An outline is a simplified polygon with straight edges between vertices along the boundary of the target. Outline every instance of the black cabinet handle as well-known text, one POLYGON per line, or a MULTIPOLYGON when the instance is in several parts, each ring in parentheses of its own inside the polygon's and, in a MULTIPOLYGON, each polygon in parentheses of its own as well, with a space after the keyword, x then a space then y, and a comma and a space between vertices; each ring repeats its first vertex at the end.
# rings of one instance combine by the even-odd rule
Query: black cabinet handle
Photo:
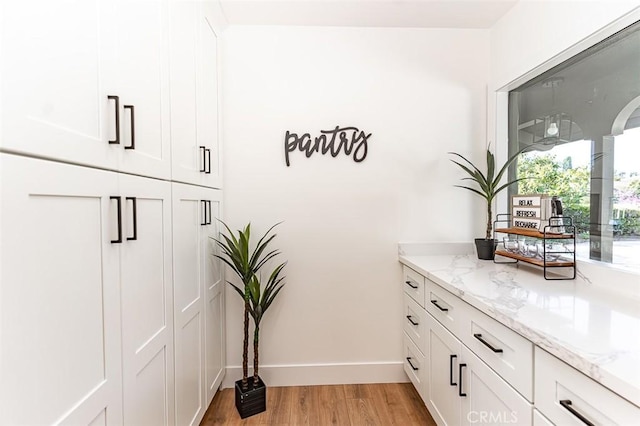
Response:
POLYGON ((114 100, 115 102, 115 140, 109 140, 108 143, 111 144, 120 144, 120 117, 119 98, 118 96, 110 95, 109 94, 108 99, 109 100, 114 100))
POLYGON ((134 106, 132 105, 124 105, 123 108, 125 109, 129 109, 130 111, 130 121, 131 127, 130 144, 129 146, 125 146, 124 149, 135 149, 135 117, 134 106))
POLYGON ((118 233, 118 237, 116 240, 112 240, 109 242, 114 243, 122 243, 122 215, 121 196, 111 196, 110 198, 111 200, 115 199, 117 202, 117 221, 118 233))
POLYGON ((200 224, 202 226, 207 225, 207 201, 205 200, 201 200, 201 203, 203 207, 203 213, 202 220, 200 224))
POLYGON ((132 206, 133 226, 133 236, 127 238, 128 241, 137 240, 137 198, 135 197, 127 197, 124 199, 128 200, 132 200, 132 206))
POLYGON ((199 146, 200 151, 201 149, 202 155, 202 166, 199 171, 201 172, 205 172, 206 170, 206 150, 205 146, 199 146))
POLYGON ((431 300, 430 302, 434 305, 439 309, 444 312, 448 311, 448 308, 444 308, 439 305, 437 300, 431 300))
POLYGON ((463 367, 466 367, 467 365, 466 363, 463 363, 459 364, 459 383, 460 381, 459 387, 459 391, 458 393, 460 397, 466 397, 467 395, 465 392, 464 394, 462 390, 463 386, 463 375, 462 371, 463 367))
POLYGON ((502 353, 503 351, 502 349, 498 348, 496 348, 489 343, 485 340, 483 339, 482 334, 473 334, 473 336, 491 350, 495 353, 502 353))
POLYGON ((560 400, 559 402, 561 406, 567 410, 585 424, 589 426, 596 426, 580 413, 573 408, 572 405, 572 401, 570 400, 560 400))
POLYGON ((206 200, 205 203, 205 223, 206 225, 210 225, 211 223, 212 212, 211 205, 211 200, 206 200), (207 206, 208 208, 208 216, 207 213, 207 206))
POLYGON ((454 382, 453 373, 453 361, 456 357, 457 359, 457 355, 453 354, 454 355, 450 355, 450 384, 451 386, 455 386, 458 385, 454 382))
POLYGON ((414 322, 411 315, 407 315, 406 317, 411 324, 415 326, 419 325, 419 323, 418 322, 414 322))
POLYGON ((211 150, 207 148, 205 148, 206 157, 208 160, 205 164, 206 174, 210 174, 211 172, 211 150), (208 168, 207 166, 208 164, 208 168))
POLYGON ((409 357, 406 357, 406 359, 409 364, 414 371, 415 371, 419 370, 420 369, 416 367, 412 364, 411 359, 413 358, 409 357))
POLYGON ((404 282, 406 283, 405 284, 412 288, 413 289, 418 289, 418 286, 417 285, 413 285, 412 281, 408 280, 404 282))

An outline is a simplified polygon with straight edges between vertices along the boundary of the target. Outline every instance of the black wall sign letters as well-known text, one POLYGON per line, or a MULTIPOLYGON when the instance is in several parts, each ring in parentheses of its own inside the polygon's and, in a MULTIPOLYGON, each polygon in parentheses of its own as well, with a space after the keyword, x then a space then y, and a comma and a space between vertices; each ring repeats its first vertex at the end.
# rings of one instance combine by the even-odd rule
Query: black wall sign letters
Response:
POLYGON ((333 157, 337 157, 342 150, 346 156, 353 154, 353 160, 356 162, 362 162, 366 157, 368 150, 367 142, 372 133, 367 134, 355 127, 341 127, 337 126, 332 130, 321 130, 319 136, 312 138, 308 132, 300 136, 296 133, 287 130, 284 141, 284 148, 286 165, 290 167, 290 158, 289 154, 297 149, 305 154, 308 159, 314 152, 319 152, 323 155, 329 154, 333 157))

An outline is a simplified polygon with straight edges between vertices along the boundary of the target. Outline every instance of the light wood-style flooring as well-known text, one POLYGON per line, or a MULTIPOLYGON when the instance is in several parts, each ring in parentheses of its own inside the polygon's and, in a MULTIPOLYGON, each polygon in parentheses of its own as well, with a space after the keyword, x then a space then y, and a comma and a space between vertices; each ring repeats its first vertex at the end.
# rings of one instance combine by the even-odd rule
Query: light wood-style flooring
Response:
POLYGON ((200 426, 227 425, 263 425, 296 426, 309 425, 322 426, 335 425, 340 426, 373 425, 388 426, 392 425, 407 426, 411 425, 436 426, 412 384, 408 383, 399 384, 373 384, 285 387, 267 387, 267 411, 242 420, 236 411, 234 389, 224 389, 217 393, 200 426))

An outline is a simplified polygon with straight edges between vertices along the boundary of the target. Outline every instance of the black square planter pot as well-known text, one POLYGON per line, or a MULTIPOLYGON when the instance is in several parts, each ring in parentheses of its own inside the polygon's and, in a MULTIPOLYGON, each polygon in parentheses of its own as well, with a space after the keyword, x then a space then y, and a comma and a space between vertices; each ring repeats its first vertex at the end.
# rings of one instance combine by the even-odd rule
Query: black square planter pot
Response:
POLYGON ((235 381, 235 400, 237 411, 243 419, 250 416, 266 411, 266 386, 260 377, 259 378, 258 383, 255 384, 252 376, 248 378, 248 386, 246 390, 243 390, 242 385, 242 380, 235 381))

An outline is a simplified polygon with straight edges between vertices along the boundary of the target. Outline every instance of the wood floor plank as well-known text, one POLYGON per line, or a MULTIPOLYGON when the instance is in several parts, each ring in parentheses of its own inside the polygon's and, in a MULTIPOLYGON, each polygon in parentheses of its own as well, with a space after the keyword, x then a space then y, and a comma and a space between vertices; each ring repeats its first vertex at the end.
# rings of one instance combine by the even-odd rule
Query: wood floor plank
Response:
POLYGON ((350 424, 345 395, 343 386, 341 385, 320 386, 318 396, 319 402, 318 406, 319 412, 319 424, 328 426, 331 425, 336 425, 340 426, 350 424))
POLYGON ((292 397, 293 401, 290 421, 292 425, 308 426, 319 425, 320 421, 318 405, 319 401, 316 395, 317 389, 314 390, 315 387, 307 386, 302 386, 298 387, 292 387, 292 397))
POLYGON ((346 400, 351 425, 356 426, 384 426, 380 418, 377 410, 375 406, 375 402, 371 399, 363 398, 352 398, 346 400))
POLYGON ((373 426, 377 425, 384 426, 436 426, 418 394, 410 383, 400 384, 344 385, 283 387, 268 387, 267 392, 267 411, 241 420, 235 406, 235 389, 225 389, 217 393, 203 419, 200 426, 243 426, 247 425, 292 426, 373 426))

